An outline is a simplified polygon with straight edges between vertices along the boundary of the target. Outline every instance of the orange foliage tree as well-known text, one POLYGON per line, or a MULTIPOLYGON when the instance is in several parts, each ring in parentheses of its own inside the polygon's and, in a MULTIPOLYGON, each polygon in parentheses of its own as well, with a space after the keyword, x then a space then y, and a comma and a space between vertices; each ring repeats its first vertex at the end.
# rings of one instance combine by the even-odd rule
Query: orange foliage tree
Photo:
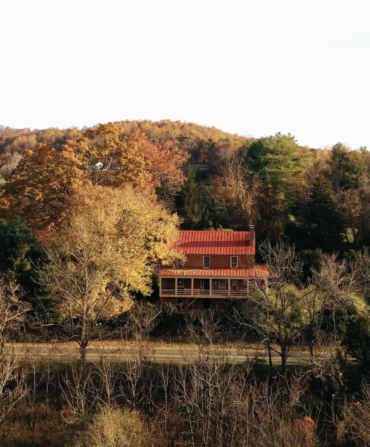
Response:
POLYGON ((18 166, 17 171, 1 189, 0 204, 0 214, 2 218, 9 219, 16 215, 22 216, 36 231, 61 223, 64 219, 66 209, 65 198, 71 189, 82 184, 82 172, 79 166, 81 162, 79 154, 67 147, 60 151, 55 150, 49 143, 39 143, 34 149, 26 151, 18 166))
POLYGON ((188 160, 189 156, 170 141, 166 141, 162 144, 150 142, 144 133, 138 130, 132 131, 129 135, 125 134, 125 129, 123 123, 107 123, 85 131, 82 138, 68 145, 83 155, 83 166, 93 184, 99 184, 109 186, 119 186, 126 183, 130 183, 150 191, 165 185, 170 187, 172 191, 177 191, 185 179, 181 167, 188 160))
POLYGON ((50 143, 39 143, 34 149, 26 151, 15 173, 1 190, 0 201, 0 216, 7 219, 19 214, 37 231, 48 229, 63 224, 66 216, 66 199, 75 188, 85 184, 119 187, 128 184, 153 193, 158 188, 165 188, 172 194, 177 191, 185 180, 181 167, 189 157, 170 142, 159 144, 150 143, 144 133, 136 131, 129 135, 125 135, 123 125, 119 123, 108 123, 85 131, 82 137, 75 141, 69 141, 58 150, 50 143))

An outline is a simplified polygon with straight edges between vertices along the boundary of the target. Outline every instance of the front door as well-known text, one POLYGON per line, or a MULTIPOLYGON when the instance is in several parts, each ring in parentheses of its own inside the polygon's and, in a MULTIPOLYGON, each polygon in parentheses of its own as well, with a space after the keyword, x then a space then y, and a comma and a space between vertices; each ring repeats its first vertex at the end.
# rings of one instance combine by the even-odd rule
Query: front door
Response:
POLYGON ((204 291, 208 291, 209 293, 210 287, 210 279, 204 279, 203 281, 203 285, 204 291))

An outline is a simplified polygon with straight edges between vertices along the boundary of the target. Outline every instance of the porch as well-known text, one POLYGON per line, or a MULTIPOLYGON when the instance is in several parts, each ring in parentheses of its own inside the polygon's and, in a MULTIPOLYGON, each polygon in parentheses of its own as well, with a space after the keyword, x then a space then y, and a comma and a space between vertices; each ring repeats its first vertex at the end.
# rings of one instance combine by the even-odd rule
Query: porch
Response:
POLYGON ((247 297, 252 293, 266 286, 266 279, 247 279, 225 278, 188 278, 166 277, 160 279, 160 296, 175 297, 215 298, 243 298, 247 297))

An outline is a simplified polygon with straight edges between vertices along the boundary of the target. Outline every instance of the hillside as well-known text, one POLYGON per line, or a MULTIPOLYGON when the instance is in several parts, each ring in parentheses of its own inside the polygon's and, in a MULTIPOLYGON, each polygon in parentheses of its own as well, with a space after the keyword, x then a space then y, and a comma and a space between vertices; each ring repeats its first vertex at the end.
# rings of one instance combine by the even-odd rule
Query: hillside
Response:
MULTIPOLYGON (((197 124, 178 121, 165 120, 156 122, 145 120, 143 121, 123 121, 127 135, 136 130, 140 130, 145 133, 150 141, 161 143, 167 140, 171 140, 178 146, 188 151, 195 162, 211 162, 217 159, 226 157, 248 141, 245 137, 224 132, 214 127, 202 126, 197 124)), ((38 142, 50 143, 58 149, 69 140, 75 140, 81 136, 81 130, 77 128, 59 129, 60 128, 37 129, 32 130, 28 128, 22 129, 15 129, 0 125, 0 150, 1 164, 9 166, 9 170, 14 168, 25 150, 34 148, 38 142)))

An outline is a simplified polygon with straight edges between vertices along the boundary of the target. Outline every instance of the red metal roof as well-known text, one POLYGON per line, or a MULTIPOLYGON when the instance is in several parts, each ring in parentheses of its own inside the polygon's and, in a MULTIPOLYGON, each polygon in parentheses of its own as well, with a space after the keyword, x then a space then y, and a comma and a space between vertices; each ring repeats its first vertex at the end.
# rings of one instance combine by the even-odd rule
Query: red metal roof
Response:
POLYGON ((255 245, 250 245, 250 231, 192 231, 184 230, 180 232, 180 246, 185 254, 216 255, 255 255, 255 245))
POLYGON ((267 266, 259 265, 253 268, 247 269, 164 269, 160 270, 159 275, 162 276, 185 277, 210 277, 208 278, 215 277, 269 277, 269 271, 267 266))

